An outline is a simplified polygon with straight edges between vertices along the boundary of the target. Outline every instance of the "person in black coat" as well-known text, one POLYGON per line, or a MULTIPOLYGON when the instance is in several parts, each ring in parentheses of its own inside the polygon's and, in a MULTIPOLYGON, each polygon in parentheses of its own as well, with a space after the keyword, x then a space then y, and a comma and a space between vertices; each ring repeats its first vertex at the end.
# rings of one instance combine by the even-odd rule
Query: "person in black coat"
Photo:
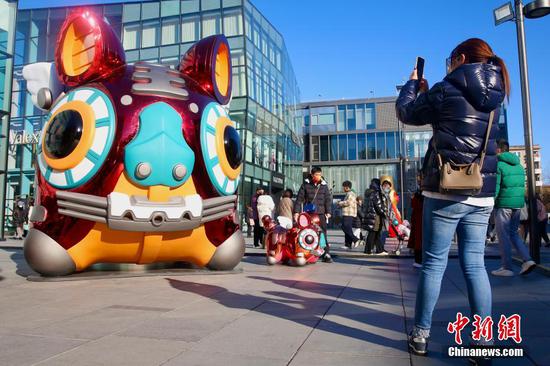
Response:
POLYGON ((506 66, 501 58, 497 56, 486 42, 476 37, 465 41, 454 48, 447 60, 448 72, 446 77, 429 89, 426 79, 419 80, 415 68, 412 73, 410 79, 402 88, 396 103, 397 116, 403 123, 411 125, 432 125, 433 134, 422 168, 422 189, 424 198, 422 243, 423 251, 423 267, 419 281, 416 303, 414 328, 409 337, 409 347, 415 354, 426 355, 431 326, 432 314, 437 301, 452 239, 456 231, 458 235, 459 257, 468 289, 471 313, 479 315, 483 319, 491 315, 491 289, 484 263, 485 238, 489 217, 493 207, 496 188, 497 156, 496 140, 501 106, 510 89, 510 82, 506 66), (480 194, 449 194, 440 190, 440 163, 449 163, 455 165, 468 165, 476 162, 480 164, 486 137, 488 138, 486 153, 481 169, 483 184, 480 194))
POLYGON ((380 181, 377 177, 371 180, 370 188, 365 191, 365 203, 363 206, 364 221, 363 219, 363 229, 367 231, 367 238, 365 246, 364 253, 372 254, 374 249, 377 254, 387 254, 382 245, 381 238, 381 233, 384 228, 384 223, 388 214, 387 209, 388 205, 386 200, 386 196, 381 193, 380 181))
POLYGON ((332 195, 325 180, 322 177, 322 170, 318 167, 313 167, 310 175, 301 186, 298 192, 294 205, 294 220, 297 221, 299 214, 304 211, 304 207, 307 205, 313 208, 314 212, 319 215, 320 223, 322 229, 327 240, 325 251, 322 257, 323 262, 331 263, 332 259, 329 252, 330 249, 327 234, 327 220, 331 217, 332 201, 332 195))
POLYGON ((363 199, 359 194, 356 198, 357 206, 357 214, 352 223, 352 227, 354 232, 354 235, 362 240, 364 240, 361 230, 362 230, 363 222, 364 218, 363 203, 363 199))

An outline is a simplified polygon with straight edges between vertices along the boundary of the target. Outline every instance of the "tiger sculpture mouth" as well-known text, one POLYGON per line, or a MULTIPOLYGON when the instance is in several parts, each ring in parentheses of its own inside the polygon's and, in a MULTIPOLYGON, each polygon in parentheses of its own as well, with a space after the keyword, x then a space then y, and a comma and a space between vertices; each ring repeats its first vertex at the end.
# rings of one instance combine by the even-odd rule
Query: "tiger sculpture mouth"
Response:
POLYGON ((57 191, 56 196, 60 214, 71 217, 107 224, 110 229, 126 231, 151 232, 167 232, 192 230, 208 222, 214 221, 232 214, 236 208, 236 195, 203 199, 197 194, 170 197, 168 202, 150 201, 146 196, 130 195, 118 192, 112 192, 106 197, 63 191, 57 191))

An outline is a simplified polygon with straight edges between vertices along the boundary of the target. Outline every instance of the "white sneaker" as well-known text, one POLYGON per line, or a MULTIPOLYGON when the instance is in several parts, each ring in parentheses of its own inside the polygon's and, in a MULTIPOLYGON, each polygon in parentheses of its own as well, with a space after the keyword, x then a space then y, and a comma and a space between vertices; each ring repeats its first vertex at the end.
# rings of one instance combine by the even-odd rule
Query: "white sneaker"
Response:
POLYGON ((536 264, 534 261, 530 260, 523 263, 520 271, 520 275, 525 275, 531 272, 532 270, 536 268, 536 264))
POLYGON ((418 268, 422 268, 422 264, 415 262, 413 262, 413 267, 418 268))
POLYGON ((501 267, 501 268, 492 271, 491 274, 497 276, 509 277, 514 276, 514 272, 512 271, 501 267))
POLYGON ((353 248, 357 248, 360 244, 361 245, 362 240, 361 242, 361 240, 358 240, 353 243, 353 248))

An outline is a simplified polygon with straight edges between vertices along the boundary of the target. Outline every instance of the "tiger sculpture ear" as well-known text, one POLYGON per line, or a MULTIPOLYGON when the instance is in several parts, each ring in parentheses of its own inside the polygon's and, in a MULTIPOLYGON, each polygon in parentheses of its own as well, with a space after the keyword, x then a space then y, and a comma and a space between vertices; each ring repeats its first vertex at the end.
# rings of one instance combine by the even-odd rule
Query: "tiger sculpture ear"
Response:
POLYGON ((179 72, 196 82, 196 86, 213 97, 222 105, 228 104, 231 99, 232 85, 232 71, 231 58, 229 46, 227 39, 222 35, 215 35, 203 39, 192 46, 183 57, 179 66, 179 72))
POLYGON ((106 20, 87 10, 79 10, 69 15, 63 24, 57 40, 57 46, 55 52, 55 63, 58 77, 62 83, 68 86, 76 86, 95 81, 107 79, 122 68, 125 64, 125 58, 123 46, 106 20))

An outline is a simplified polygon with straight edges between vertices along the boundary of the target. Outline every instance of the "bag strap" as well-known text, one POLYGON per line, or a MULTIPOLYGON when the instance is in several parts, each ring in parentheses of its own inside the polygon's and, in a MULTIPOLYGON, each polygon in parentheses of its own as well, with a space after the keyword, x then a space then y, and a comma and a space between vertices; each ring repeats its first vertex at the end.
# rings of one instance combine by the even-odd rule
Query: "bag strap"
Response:
MULTIPOLYGON (((494 114, 495 110, 491 110, 489 118, 488 125, 484 141, 483 148, 480 153, 480 167, 482 167, 485 158, 486 152, 487 147, 490 136, 490 134, 494 117, 494 114)), ((443 166, 442 156, 438 153, 436 145, 435 137, 435 133, 434 132, 432 139, 432 145, 433 149, 437 156, 439 167, 443 166)))
POLYGON ((491 129, 494 117, 494 109, 490 114, 488 123, 488 127, 487 132, 485 138, 483 149, 481 153, 480 160, 480 167, 483 167, 483 164, 486 153, 486 150, 490 136, 491 129))

